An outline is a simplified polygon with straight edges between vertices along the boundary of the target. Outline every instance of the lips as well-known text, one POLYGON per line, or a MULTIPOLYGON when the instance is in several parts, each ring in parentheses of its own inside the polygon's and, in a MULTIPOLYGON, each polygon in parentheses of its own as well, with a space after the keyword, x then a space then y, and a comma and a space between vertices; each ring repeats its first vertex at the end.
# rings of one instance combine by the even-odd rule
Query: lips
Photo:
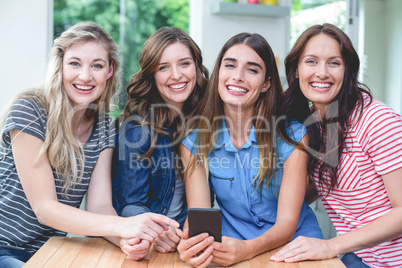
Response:
POLYGON ((324 92, 330 90, 331 86, 332 88, 333 83, 323 82, 311 82, 310 85, 314 90, 324 92))
POLYGON ((84 94, 88 94, 92 92, 95 87, 96 86, 88 85, 83 85, 73 84, 74 87, 78 93, 84 94))
POLYGON ((232 85, 230 85, 226 86, 226 87, 230 94, 235 95, 245 95, 250 90, 248 90, 243 87, 236 86, 232 85))
POLYGON ((95 86, 86 86, 74 84, 74 87, 79 90, 86 91, 92 90, 95 86))
POLYGON ((183 82, 181 83, 177 83, 168 85, 168 86, 172 91, 179 92, 185 89, 188 83, 187 82, 183 82))

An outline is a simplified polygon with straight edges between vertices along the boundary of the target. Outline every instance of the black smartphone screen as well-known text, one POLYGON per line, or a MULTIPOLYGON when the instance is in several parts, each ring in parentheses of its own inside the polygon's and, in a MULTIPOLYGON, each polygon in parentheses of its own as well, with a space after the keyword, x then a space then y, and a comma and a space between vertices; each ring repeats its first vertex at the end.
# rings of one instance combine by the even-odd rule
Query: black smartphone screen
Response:
POLYGON ((191 237, 197 235, 201 233, 207 233, 215 238, 215 241, 221 242, 222 238, 221 231, 221 211, 218 209, 196 208, 190 208, 188 211, 189 236, 191 237))

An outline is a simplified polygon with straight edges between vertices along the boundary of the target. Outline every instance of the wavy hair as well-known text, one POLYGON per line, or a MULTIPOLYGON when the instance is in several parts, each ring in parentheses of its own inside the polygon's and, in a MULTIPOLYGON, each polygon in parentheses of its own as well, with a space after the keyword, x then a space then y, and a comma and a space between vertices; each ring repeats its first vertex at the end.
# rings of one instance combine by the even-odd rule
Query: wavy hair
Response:
MULTIPOLYGON (((24 92, 18 95, 17 98, 32 98, 39 102, 46 111, 47 117, 46 138, 37 159, 42 155, 46 153, 52 167, 55 171, 64 181, 63 192, 66 194, 69 189, 82 179, 85 163, 85 158, 81 142, 74 136, 72 122, 74 112, 78 109, 86 109, 85 115, 89 118, 99 116, 100 114, 109 112, 112 97, 116 91, 118 86, 119 56, 119 51, 117 46, 111 36, 102 28, 98 25, 92 22, 80 22, 63 32, 60 37, 54 40, 54 44, 52 48, 45 79, 43 83, 38 89, 29 91, 30 93, 24 92), (94 102, 87 107, 82 107, 78 108, 73 106, 63 86, 63 59, 66 51, 74 44, 81 44, 90 41, 96 41, 103 45, 109 56, 109 65, 113 65, 113 74, 107 81, 102 95, 94 102)), ((4 118, 2 128, 2 130, 4 126, 4 118)))
POLYGON ((167 134, 166 130, 169 125, 173 130, 173 137, 177 142, 183 134, 182 129, 184 126, 184 122, 178 123, 179 120, 173 119, 168 107, 163 105, 158 105, 154 106, 152 123, 149 114, 152 104, 165 104, 155 83, 154 75, 158 68, 162 54, 166 47, 172 44, 179 43, 184 44, 190 51, 196 67, 196 84, 194 89, 189 97, 185 102, 181 111, 185 118, 191 113, 204 94, 208 81, 209 74, 203 62, 201 51, 198 46, 189 35, 179 28, 173 27, 162 27, 149 37, 144 46, 139 56, 140 70, 132 76, 130 83, 126 89, 128 97, 128 101, 120 118, 126 121, 133 121, 143 126, 147 125, 153 130, 153 134, 150 147, 142 157, 149 157, 152 153, 156 144, 158 135, 163 133, 167 134))
POLYGON ((341 90, 327 107, 326 114, 322 122, 321 121, 306 125, 308 130, 309 144, 309 156, 308 173, 311 181, 315 169, 318 168, 319 180, 320 186, 327 188, 327 193, 337 186, 337 164, 340 160, 342 150, 345 146, 345 141, 348 131, 348 124, 354 119, 359 119, 364 107, 364 94, 368 94, 371 103, 372 97, 368 87, 358 81, 358 75, 360 62, 357 54, 349 37, 339 28, 331 24, 326 23, 322 25, 315 25, 310 27, 301 34, 288 55, 285 60, 286 75, 288 83, 288 89, 284 92, 282 112, 289 118, 294 118, 302 122, 312 118, 312 114, 315 112, 309 101, 303 94, 300 89, 299 80, 296 76, 299 60, 309 40, 313 37, 319 34, 324 34, 336 40, 339 44, 342 57, 345 63, 345 70, 341 90), (330 176, 330 182, 326 181, 323 177, 323 173, 330 176), (358 112, 354 114, 355 107, 357 107, 358 112))
POLYGON ((255 104, 253 112, 253 123, 256 130, 271 130, 271 135, 264 131, 257 131, 256 136, 259 147, 259 154, 261 162, 258 172, 254 180, 258 183, 257 187, 261 189, 265 180, 267 180, 267 186, 271 187, 271 183, 275 170, 276 163, 275 154, 275 130, 271 129, 271 119, 276 118, 278 114, 278 109, 280 106, 279 97, 283 90, 281 85, 274 54, 270 46, 263 36, 258 34, 244 33, 239 33, 228 40, 222 48, 217 58, 205 96, 195 110, 193 115, 200 115, 200 119, 190 122, 188 130, 198 129, 196 140, 196 146, 198 146, 197 156, 192 159, 189 166, 188 172, 192 172, 195 168, 196 162, 203 163, 205 170, 208 171, 208 154, 213 151, 219 137, 216 133, 219 133, 223 123, 224 117, 224 113, 223 102, 220 97, 218 92, 219 78, 219 72, 225 53, 232 47, 239 44, 245 44, 256 52, 263 61, 266 69, 265 78, 264 82, 270 80, 270 88, 265 92, 261 92, 255 104))

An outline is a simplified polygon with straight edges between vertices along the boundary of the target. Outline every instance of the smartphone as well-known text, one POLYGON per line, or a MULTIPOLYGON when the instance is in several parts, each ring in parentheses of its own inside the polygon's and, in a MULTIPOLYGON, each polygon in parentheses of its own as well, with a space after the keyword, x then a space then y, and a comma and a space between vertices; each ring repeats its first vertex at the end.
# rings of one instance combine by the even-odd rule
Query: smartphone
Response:
POLYGON ((208 233, 209 235, 214 237, 216 242, 221 242, 222 238, 221 231, 221 211, 218 209, 196 208, 188 208, 188 214, 189 236, 191 237, 197 235, 201 233, 208 233))

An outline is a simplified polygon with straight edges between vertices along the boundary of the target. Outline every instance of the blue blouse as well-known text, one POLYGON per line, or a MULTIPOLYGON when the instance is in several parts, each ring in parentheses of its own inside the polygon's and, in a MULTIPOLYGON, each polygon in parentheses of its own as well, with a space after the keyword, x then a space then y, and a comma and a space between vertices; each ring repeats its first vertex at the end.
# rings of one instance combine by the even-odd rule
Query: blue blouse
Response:
MULTIPOLYGON (((223 122, 217 143, 212 152, 208 155, 209 169, 209 183, 213 192, 215 193, 217 202, 222 212, 222 235, 243 240, 253 239, 260 236, 275 224, 277 212, 279 190, 281 183, 283 168, 283 164, 293 151, 294 147, 283 140, 277 135, 276 143, 277 163, 277 168, 270 193, 265 182, 261 191, 253 180, 257 174, 260 164, 260 158, 254 125, 251 131, 248 140, 243 147, 239 150, 234 146, 228 132, 225 122, 223 122)), ((301 235, 309 237, 323 238, 322 233, 314 213, 307 204, 303 202, 296 233, 293 239, 301 235)), ((298 143, 307 132, 302 124, 292 121, 287 130, 288 136, 298 143)), ((194 154, 198 153, 195 143, 197 131, 193 130, 181 143, 194 154)))

